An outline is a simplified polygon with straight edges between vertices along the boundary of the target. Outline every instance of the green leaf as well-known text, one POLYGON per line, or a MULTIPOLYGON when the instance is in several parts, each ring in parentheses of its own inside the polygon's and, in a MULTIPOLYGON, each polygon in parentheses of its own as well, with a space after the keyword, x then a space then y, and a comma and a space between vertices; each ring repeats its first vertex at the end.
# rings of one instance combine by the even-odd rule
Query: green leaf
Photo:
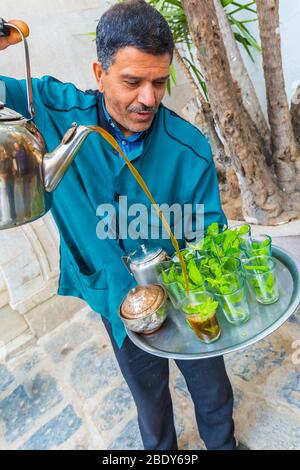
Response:
POLYGON ((224 8, 229 5, 233 3, 233 0, 221 0, 222 5, 224 8))
POLYGON ((244 269, 248 270, 249 271, 266 272, 270 269, 268 267, 260 266, 250 266, 244 265, 244 269))
POLYGON ((186 305, 183 310, 187 313, 194 314, 199 314, 202 321, 204 321, 204 320, 215 312, 218 306, 218 302, 208 298, 204 303, 200 304, 190 303, 192 304, 186 305))
POLYGON ((273 274, 274 273, 270 273, 267 275, 266 282, 266 286, 268 291, 273 290, 275 283, 275 278, 273 274))
POLYGON ((170 268, 168 276, 169 280, 170 283, 175 282, 176 282, 176 269, 175 264, 172 264, 171 268, 170 268))
POLYGON ((235 25, 240 31, 247 41, 248 41, 251 46, 259 52, 261 52, 261 49, 254 37, 251 34, 247 28, 239 21, 232 17, 230 17, 229 21, 231 22, 230 23, 235 25))
POLYGON ((203 285, 204 281, 204 280, 200 272, 196 266, 197 265, 194 265, 190 267, 188 274, 189 274, 189 278, 197 285, 195 286, 200 286, 203 285))
POLYGON ((176 74, 174 64, 171 64, 170 67, 170 77, 174 85, 176 85, 176 74))
POLYGON ((166 85, 166 89, 169 96, 171 95, 171 84, 170 77, 167 81, 166 85))
POLYGON ((203 247, 204 241, 204 239, 203 239, 199 241, 195 244, 192 244, 188 242, 186 244, 189 249, 193 251, 201 251, 203 247))
POLYGON ((238 231, 239 236, 240 235, 244 235, 248 234, 249 230, 249 226, 248 225, 244 225, 240 227, 238 231))
POLYGON ((217 222, 216 223, 212 223, 207 229, 207 234, 211 236, 217 235, 219 232, 219 226, 217 222))
POLYGON ((167 284, 169 283, 169 278, 167 274, 163 269, 161 273, 162 274, 163 280, 164 283, 167 284))
POLYGON ((230 15, 233 15, 243 10, 246 10, 251 12, 255 14, 256 14, 256 11, 250 8, 251 6, 256 4, 256 0, 252 1, 246 4, 241 4, 233 1, 232 4, 238 7, 234 10, 231 10, 230 13, 230 15))

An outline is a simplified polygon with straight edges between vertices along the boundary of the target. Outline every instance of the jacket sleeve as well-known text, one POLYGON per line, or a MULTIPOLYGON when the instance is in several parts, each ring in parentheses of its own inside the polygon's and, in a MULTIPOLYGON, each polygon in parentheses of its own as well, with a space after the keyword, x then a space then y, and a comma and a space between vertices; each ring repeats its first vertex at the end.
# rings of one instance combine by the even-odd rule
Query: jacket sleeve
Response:
MULTIPOLYGON (((28 111, 27 98, 26 80, 20 80, 0 75, 0 80, 5 83, 6 107, 7 107, 16 111, 29 120, 30 116, 28 111)), ((33 99, 36 115, 34 122, 42 133, 44 132, 45 118, 44 104, 42 97, 42 89, 44 78, 37 79, 33 77, 32 81, 33 95, 33 99)))
MULTIPOLYGON (((0 81, 4 82, 5 90, 5 102, 6 106, 18 112, 24 116, 24 117, 29 118, 27 103, 26 80, 19 80, 12 78, 0 75, 0 81)), ((35 102, 38 97, 39 91, 38 79, 32 79, 34 98, 33 96, 35 102)))

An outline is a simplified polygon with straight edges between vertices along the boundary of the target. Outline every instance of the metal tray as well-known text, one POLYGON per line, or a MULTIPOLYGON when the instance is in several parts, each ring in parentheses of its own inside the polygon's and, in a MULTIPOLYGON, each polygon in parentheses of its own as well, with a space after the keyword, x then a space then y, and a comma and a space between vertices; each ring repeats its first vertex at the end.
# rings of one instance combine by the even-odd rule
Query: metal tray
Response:
POLYGON ((245 325, 233 326, 227 322, 222 312, 218 310, 217 315, 222 332, 220 339, 209 345, 200 342, 191 329, 186 326, 183 314, 173 308, 170 302, 168 302, 168 316, 166 321, 159 331, 151 335, 143 335, 127 330, 127 334, 136 346, 149 353, 160 357, 185 360, 202 359, 221 355, 243 349, 261 340, 275 331, 293 314, 300 303, 300 271, 299 264, 293 260, 292 256, 282 249, 274 246, 272 250, 273 257, 277 260, 276 274, 278 279, 280 297, 278 301, 271 305, 262 305, 257 302, 251 293, 247 290, 248 301, 250 305, 251 318, 245 325))

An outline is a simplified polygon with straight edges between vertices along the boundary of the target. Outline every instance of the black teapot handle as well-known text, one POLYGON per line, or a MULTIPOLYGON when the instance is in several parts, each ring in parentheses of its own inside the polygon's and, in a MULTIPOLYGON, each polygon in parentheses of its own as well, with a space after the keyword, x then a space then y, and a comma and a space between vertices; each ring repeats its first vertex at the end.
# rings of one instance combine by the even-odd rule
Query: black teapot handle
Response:
POLYGON ((5 37, 9 35, 9 28, 6 26, 5 21, 3 18, 0 18, 0 37, 5 37))

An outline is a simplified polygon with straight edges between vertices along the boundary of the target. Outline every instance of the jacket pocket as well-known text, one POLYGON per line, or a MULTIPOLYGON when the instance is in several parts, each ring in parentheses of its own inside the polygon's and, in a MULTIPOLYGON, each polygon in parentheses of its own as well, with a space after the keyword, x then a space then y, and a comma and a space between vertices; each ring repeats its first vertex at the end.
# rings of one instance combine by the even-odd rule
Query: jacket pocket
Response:
POLYGON ((107 284, 106 272, 104 267, 96 271, 92 271, 88 268, 83 259, 79 254, 79 252, 72 247, 67 246, 67 256, 73 270, 73 271, 83 287, 88 289, 97 290, 107 289, 108 285, 107 284))
POLYGON ((60 280, 58 293, 62 295, 69 295, 78 297, 82 299, 95 311, 103 315, 107 315, 108 309, 108 285, 107 281, 106 270, 104 267, 96 271, 90 271, 82 258, 78 257, 78 252, 73 248, 61 241, 60 254, 60 280))

